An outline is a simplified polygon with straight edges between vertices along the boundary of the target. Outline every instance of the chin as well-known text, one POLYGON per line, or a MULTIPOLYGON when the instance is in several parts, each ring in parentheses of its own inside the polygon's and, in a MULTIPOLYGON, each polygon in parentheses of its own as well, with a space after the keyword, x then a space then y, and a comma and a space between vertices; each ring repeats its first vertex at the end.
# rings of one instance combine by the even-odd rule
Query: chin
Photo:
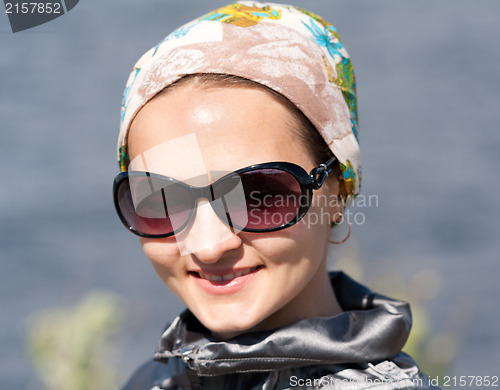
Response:
POLYGON ((212 335, 222 340, 226 340, 237 336, 240 334, 248 332, 256 329, 260 323, 260 319, 245 318, 233 313, 222 313, 222 311, 215 317, 206 315, 196 316, 204 326, 211 331, 212 335))

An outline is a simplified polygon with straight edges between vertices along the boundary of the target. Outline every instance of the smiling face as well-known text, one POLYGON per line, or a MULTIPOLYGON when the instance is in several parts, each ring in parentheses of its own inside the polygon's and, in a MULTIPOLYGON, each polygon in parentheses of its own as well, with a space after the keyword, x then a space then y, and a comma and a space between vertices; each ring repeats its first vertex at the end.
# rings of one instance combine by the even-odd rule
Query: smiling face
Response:
MULTIPOLYGON (((205 200, 199 200, 195 218, 191 225, 177 237, 154 239, 141 238, 142 248, 162 280, 215 336, 225 339, 250 330, 272 329, 308 317, 334 315, 340 311, 327 277, 325 264, 330 225, 338 209, 333 206, 325 207, 314 202, 305 218, 295 225, 281 231, 265 233, 232 232, 217 216, 205 200), (196 241, 195 249, 187 252, 177 243, 186 237, 196 241)), ((154 165, 163 174, 162 166, 167 167, 169 176, 182 180, 204 172, 211 182, 210 171, 234 171, 243 167, 265 162, 286 161, 299 165, 309 172, 315 165, 303 142, 293 133, 297 120, 279 100, 264 89, 244 86, 232 87, 198 87, 189 81, 155 97, 141 109, 131 125, 128 141, 130 161, 145 160, 144 156, 159 145, 171 144, 181 140, 196 139, 197 148, 176 147, 178 158, 174 164, 170 153, 156 153, 154 165)), ((338 191, 338 182, 329 180, 330 184, 313 193, 316 198, 320 195, 332 198, 338 191)))

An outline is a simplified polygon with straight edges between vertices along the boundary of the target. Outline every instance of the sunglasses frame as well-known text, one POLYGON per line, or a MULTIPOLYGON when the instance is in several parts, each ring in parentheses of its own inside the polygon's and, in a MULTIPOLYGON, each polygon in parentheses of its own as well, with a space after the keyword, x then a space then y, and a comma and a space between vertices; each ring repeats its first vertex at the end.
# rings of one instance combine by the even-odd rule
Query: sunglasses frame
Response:
POLYGON ((118 191, 123 182, 129 178, 135 176, 156 178, 173 183, 179 184, 185 188, 193 195, 194 202, 201 198, 208 199, 214 211, 221 220, 226 223, 223 218, 219 215, 219 210, 213 207, 213 187, 216 183, 234 175, 256 170, 265 169, 274 169, 286 172, 292 175, 298 181, 301 191, 301 196, 305 196, 308 201, 304 204, 300 201, 300 207, 296 215, 293 219, 286 223, 275 227, 262 229, 253 229, 234 225, 229 218, 228 223, 231 228, 253 233, 273 232, 285 229, 298 223, 307 213, 312 203, 313 191, 321 188, 327 176, 331 173, 336 158, 332 157, 325 163, 314 169, 308 174, 303 168, 296 164, 288 162, 272 162, 257 164, 242 168, 223 176, 213 183, 203 187, 195 187, 167 176, 148 172, 138 171, 128 171, 122 172, 115 177, 113 185, 113 200, 116 211, 121 221, 125 227, 133 233, 141 237, 150 238, 164 238, 173 236, 186 228, 196 212, 196 207, 191 208, 189 216, 181 227, 169 233, 159 234, 148 234, 137 230, 127 222, 119 206, 118 191))

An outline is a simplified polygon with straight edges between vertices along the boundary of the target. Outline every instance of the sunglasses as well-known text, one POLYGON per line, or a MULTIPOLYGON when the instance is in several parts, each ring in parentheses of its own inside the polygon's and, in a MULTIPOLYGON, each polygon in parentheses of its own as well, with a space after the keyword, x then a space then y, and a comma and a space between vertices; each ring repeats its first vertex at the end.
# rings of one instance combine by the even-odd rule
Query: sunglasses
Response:
POLYGON ((218 217, 235 231, 256 232, 270 232, 288 228, 301 220, 310 208, 314 191, 320 188, 331 171, 337 158, 333 157, 308 173, 302 167, 288 162, 274 162, 258 164, 243 168, 222 177, 211 184, 203 187, 195 187, 170 177, 147 172, 135 171, 121 172, 114 180, 113 192, 115 208, 122 222, 127 228, 138 236, 152 238, 162 238, 172 236, 186 228, 195 216, 196 204, 199 199, 206 199, 218 217))

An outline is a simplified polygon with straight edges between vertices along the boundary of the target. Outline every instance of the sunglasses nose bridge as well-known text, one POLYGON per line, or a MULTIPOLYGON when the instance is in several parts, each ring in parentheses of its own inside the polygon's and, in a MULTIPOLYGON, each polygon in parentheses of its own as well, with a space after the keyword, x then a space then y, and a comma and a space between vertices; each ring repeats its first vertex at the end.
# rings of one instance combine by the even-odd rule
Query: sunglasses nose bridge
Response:
POLYGON ((210 202, 214 201, 214 196, 213 189, 212 185, 208 185, 204 187, 190 187, 190 189, 192 193, 194 198, 194 202, 196 203, 201 199, 206 199, 210 202))
MULTIPOLYGON (((226 212, 227 207, 220 196, 216 198, 213 186, 212 184, 202 187, 190 187, 193 197, 192 201, 194 210, 197 210, 200 203, 208 203, 211 207, 213 211, 221 221, 226 225, 230 227, 232 226, 230 221, 226 212), (221 211, 221 205, 217 204, 223 202, 221 211)), ((192 217, 196 218, 196 211, 192 217)))
POLYGON ((231 220, 229 214, 228 207, 224 199, 225 194, 218 193, 216 194, 212 184, 202 187, 190 187, 193 194, 194 209, 197 209, 197 205, 204 200, 208 201, 213 211, 221 221, 226 225, 232 228, 231 220))

